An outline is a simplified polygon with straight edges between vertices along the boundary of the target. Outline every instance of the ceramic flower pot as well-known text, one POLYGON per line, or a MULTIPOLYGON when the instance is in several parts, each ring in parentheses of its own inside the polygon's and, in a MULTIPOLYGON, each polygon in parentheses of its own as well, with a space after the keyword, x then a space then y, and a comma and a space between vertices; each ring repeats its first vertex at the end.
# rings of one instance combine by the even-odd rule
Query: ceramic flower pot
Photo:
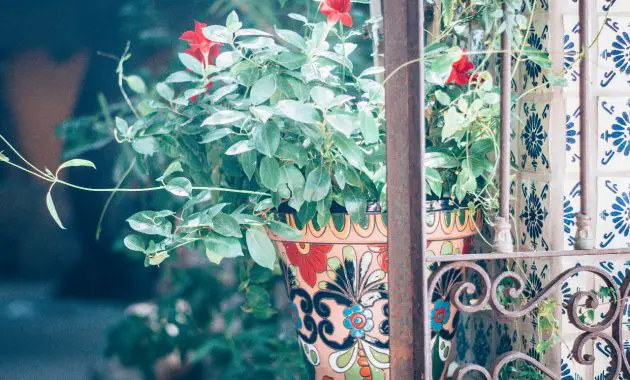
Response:
MULTIPOLYGON (((316 228, 312 223, 302 228, 303 238, 297 242, 289 242, 270 234, 276 245, 289 296, 291 312, 311 378, 319 380, 378 380, 389 379, 388 260, 386 215, 378 213, 369 213, 366 225, 351 224, 348 214, 336 214, 324 228, 316 228)), ((467 210, 431 211, 428 220, 428 249, 435 255, 467 253, 479 219, 470 215, 467 210)), ((432 317, 433 338, 438 347, 434 355, 439 362, 433 364, 444 370, 454 335, 457 316, 450 306, 447 289, 441 288, 434 296, 432 317)), ((294 216, 289 213, 281 216, 287 224, 297 228, 294 216)))

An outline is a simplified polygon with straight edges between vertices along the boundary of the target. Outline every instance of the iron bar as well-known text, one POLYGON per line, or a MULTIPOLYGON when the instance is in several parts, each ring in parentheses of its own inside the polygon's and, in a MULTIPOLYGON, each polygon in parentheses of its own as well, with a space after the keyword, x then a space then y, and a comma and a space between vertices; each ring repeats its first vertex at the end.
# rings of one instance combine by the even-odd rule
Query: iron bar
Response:
MULTIPOLYGON (((391 354, 390 377, 397 380, 412 380, 423 379, 431 373, 429 314, 430 299, 426 298, 428 286, 427 275, 424 268, 425 260, 425 172, 422 164, 425 143, 424 76, 424 65, 407 65, 386 83, 387 135, 387 166, 388 230, 389 258, 390 350, 391 354)), ((386 73, 390 74, 406 63, 419 58, 423 62, 424 46, 424 8, 422 0, 386 0, 384 4, 384 22, 386 54, 386 73)))
POLYGON ((501 95, 500 149, 499 166, 499 207, 498 216, 495 221, 495 235, 493 244, 495 251, 506 253, 514 251, 510 227, 510 184, 511 180, 510 175, 511 109, 512 104, 511 93, 511 74, 512 68, 511 39, 507 2, 503 4, 504 19, 506 23, 506 27, 501 37, 502 53, 501 69, 500 73, 501 95))
POLYGON ((425 259, 428 262, 447 263, 452 262, 467 262, 512 259, 542 259, 549 258, 572 257, 576 258, 590 256, 607 256, 630 255, 630 247, 623 249, 591 250, 550 251, 531 251, 523 252, 501 253, 489 253, 479 254, 438 256, 429 256, 425 259))
POLYGON ((591 202, 593 201, 590 183, 592 176, 590 153, 593 142, 591 138, 591 106, 589 102, 591 98, 590 93, 590 66, 588 8, 590 2, 586 0, 579 0, 579 28, 580 50, 582 55, 580 63, 579 84, 580 122, 580 185, 581 189, 580 208, 580 212, 577 217, 577 233, 575 245, 577 249, 594 249, 594 241, 592 229, 592 220, 590 213, 591 202))

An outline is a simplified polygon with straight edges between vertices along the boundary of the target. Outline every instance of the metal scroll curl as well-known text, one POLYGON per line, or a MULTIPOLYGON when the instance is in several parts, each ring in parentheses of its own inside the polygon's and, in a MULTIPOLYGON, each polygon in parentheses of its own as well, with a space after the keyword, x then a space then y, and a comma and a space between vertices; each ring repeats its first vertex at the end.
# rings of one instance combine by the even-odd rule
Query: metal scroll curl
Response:
POLYGON ((490 298, 491 280, 485 269, 475 263, 469 262, 459 262, 441 266, 438 270, 433 273, 429 279, 429 295, 433 294, 442 276, 452 270, 457 270, 466 269, 469 275, 472 271, 478 275, 481 281, 479 290, 477 285, 469 281, 465 281, 452 287, 451 292, 451 301, 456 309, 462 312, 469 313, 475 313, 484 309, 489 303, 490 298), (464 301, 462 297, 466 294, 471 295, 477 294, 480 296, 476 300, 464 301))
MULTIPOLYGON (((502 273, 492 280, 484 268, 472 262, 462 261, 452 263, 439 267, 429 278, 429 294, 432 294, 438 285, 440 278, 453 269, 466 269, 467 277, 474 273, 480 279, 475 283, 466 279, 451 289, 451 302, 456 310, 467 313, 474 313, 484 310, 489 306, 501 316, 510 319, 515 319, 529 314, 544 300, 552 296, 567 279, 579 273, 589 273, 602 280, 612 293, 606 311, 595 324, 586 324, 579 317, 579 309, 583 306, 595 309, 600 306, 597 295, 593 292, 581 291, 575 293, 571 298, 568 305, 568 313, 571 323, 584 333, 576 339, 573 349, 573 355, 577 363, 591 367, 596 359, 585 351, 587 343, 596 340, 603 340, 611 350, 611 360, 607 380, 618 379, 622 369, 626 376, 630 375, 630 355, 622 353, 623 310, 630 295, 630 278, 627 279, 622 291, 610 275, 602 269, 592 266, 575 267, 562 272, 534 297, 521 306, 515 306, 519 310, 510 310, 499 302, 499 286, 507 280, 512 280, 513 287, 506 291, 512 298, 520 298, 525 288, 525 283, 521 276, 511 271, 502 273), (613 326, 612 336, 603 331, 613 326), (464 295, 475 296, 472 300, 464 295)), ((462 380, 473 374, 486 380, 498 380, 501 370, 509 364, 516 361, 524 361, 538 369, 549 379, 560 380, 561 378, 532 357, 518 352, 508 352, 498 358, 493 367, 492 374, 481 366, 470 364, 459 367, 453 379, 462 380)))
POLYGON ((601 321, 593 325, 588 325, 580 320, 578 310, 582 303, 589 307, 595 308, 599 306, 597 296, 590 292, 577 292, 571 298, 568 309, 570 321, 581 331, 594 332, 603 331, 611 326, 619 314, 618 300, 620 299, 620 289, 612 278, 607 272, 600 268, 592 266, 580 266, 565 270, 555 278, 541 291, 518 310, 508 310, 505 306, 500 303, 498 295, 498 286, 507 279, 513 280, 516 285, 514 288, 509 289, 509 295, 515 299, 521 296, 525 287, 524 281, 519 275, 514 272, 504 272, 495 279, 492 286, 491 295, 492 306, 500 315, 512 319, 518 318, 526 315, 530 313, 544 300, 552 296, 565 281, 576 274, 583 273, 590 273, 600 278, 614 293, 608 306, 609 306, 601 321))

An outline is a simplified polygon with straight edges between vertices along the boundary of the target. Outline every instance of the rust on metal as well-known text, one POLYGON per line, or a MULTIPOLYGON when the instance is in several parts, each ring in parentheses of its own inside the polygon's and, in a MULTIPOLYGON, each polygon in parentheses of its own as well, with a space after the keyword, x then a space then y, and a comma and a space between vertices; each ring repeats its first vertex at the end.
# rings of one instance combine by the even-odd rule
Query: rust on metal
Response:
MULTIPOLYGON (((622 371, 628 376, 629 370, 629 361, 622 348, 624 343, 622 334, 625 308, 630 287, 630 278, 626 279, 622 287, 618 286, 614 279, 603 269, 593 266, 580 266, 568 269, 558 275, 531 299, 525 301, 523 305, 512 305, 511 310, 500 302, 499 292, 505 292, 515 299, 519 299, 526 287, 526 280, 518 273, 511 271, 504 272, 492 279, 486 270, 478 264, 468 261, 461 261, 442 265, 431 275, 429 292, 433 292, 440 283, 443 277, 453 270, 465 269, 468 279, 473 273, 478 277, 477 281, 464 280, 460 283, 454 285, 450 295, 454 309, 460 312, 475 313, 491 308, 500 319, 516 320, 530 314, 545 300, 555 294, 568 279, 581 273, 591 274, 603 281, 605 287, 611 289, 610 302, 606 304, 607 310, 599 321, 588 324, 580 319, 577 311, 584 306, 595 309, 599 306, 597 293, 583 290, 570 295, 567 308, 570 323, 583 333, 574 340, 572 352, 574 360, 579 364, 586 366, 595 366, 595 357, 587 351, 588 343, 596 340, 603 341, 610 355, 609 370, 605 380, 617 380, 622 371), (608 332, 613 325, 613 334, 608 332), (499 290, 500 285, 508 288, 499 290)), ((539 370, 549 379, 559 380, 562 378, 536 359, 523 353, 512 351, 499 356, 493 364, 490 371, 476 364, 466 364, 459 368, 453 378, 463 380, 467 374, 476 374, 487 380, 499 380, 501 372, 508 364, 517 361, 526 362, 539 370)))
MULTIPOLYGON (((495 221, 495 232, 494 249, 499 252, 506 253, 513 251, 513 247, 512 236, 510 232, 510 184, 511 180, 510 175, 511 111, 512 106, 511 91, 511 79, 512 63, 510 26, 507 25, 501 36, 502 54, 500 77, 501 89, 500 142, 499 171, 499 209, 498 216, 495 221)), ((506 2, 503 7, 504 15, 508 11, 506 2)), ((505 18, 506 23, 509 23, 509 18, 505 18)))
POLYGON ((591 201, 593 201, 590 183, 592 176, 590 151, 593 143, 591 129, 591 106, 589 102, 591 98, 590 93, 590 66, 588 9, 590 1, 584 0, 579 0, 579 35, 581 58, 580 62, 579 85, 580 117, 580 185, 581 189, 580 204, 580 212, 577 217, 576 248, 581 249, 594 249, 594 240, 592 228, 592 218, 590 214, 591 201))
POLYGON ((450 262, 456 262, 488 260, 521 259, 542 259, 549 258, 572 257, 577 258, 591 256, 609 256, 630 255, 630 248, 622 249, 588 250, 556 251, 528 251, 508 253, 492 253, 461 255, 435 256, 427 256, 426 262, 439 262, 443 263, 450 262))
MULTIPOLYGON (((418 380, 431 373, 430 346, 428 309, 430 300, 426 298, 427 276, 424 270, 425 256, 425 192, 424 169, 421 164, 424 153, 425 136, 424 101, 424 65, 413 64, 405 67, 390 79, 386 85, 387 149, 387 182, 389 246, 389 277, 391 378, 398 380, 418 380)), ((386 0, 384 4, 384 24, 386 59, 386 77, 404 64, 418 59, 422 62, 424 41, 420 36, 424 27, 423 2, 416 0, 386 0)))

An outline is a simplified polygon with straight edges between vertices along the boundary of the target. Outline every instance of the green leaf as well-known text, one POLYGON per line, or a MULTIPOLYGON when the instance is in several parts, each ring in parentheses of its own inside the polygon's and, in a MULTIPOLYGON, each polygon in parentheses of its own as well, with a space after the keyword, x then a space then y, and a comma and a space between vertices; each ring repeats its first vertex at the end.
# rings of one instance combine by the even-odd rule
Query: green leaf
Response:
POLYGON ((319 114, 315 108, 311 105, 292 100, 283 100, 278 103, 276 107, 279 112, 283 115, 293 120, 304 123, 309 124, 316 124, 320 122, 319 114))
POLYGON ((327 88, 319 86, 314 86, 310 91, 310 95, 314 102, 318 105, 325 109, 329 108, 333 102, 335 98, 335 93, 331 90, 327 88))
POLYGON ((132 229, 138 232, 150 235, 157 235, 167 237, 171 236, 172 223, 164 219, 165 213, 158 213, 151 211, 143 211, 135 214, 128 218, 127 221, 132 229))
POLYGON ((287 52, 283 52, 279 54, 276 58, 276 62, 280 65, 290 70, 295 70, 300 68, 306 63, 308 58, 305 54, 291 51, 287 52))
POLYGON ((259 105, 269 100, 276 90, 276 82, 273 75, 268 75, 258 80, 252 87, 250 93, 250 99, 253 105, 259 105))
POLYGON ((355 123, 354 125, 356 119, 353 115, 345 113, 333 113, 326 116, 326 122, 336 130, 340 132, 347 137, 351 136, 355 129, 355 123))
POLYGON ((269 119, 273 116, 273 109, 269 107, 265 106, 260 106, 256 107, 250 107, 250 111, 254 117, 260 121, 261 123, 266 124, 269 119))
POLYGON ((158 83, 156 86, 156 90, 160 96, 170 102, 174 99, 175 94, 173 90, 169 86, 164 83, 158 83))
POLYGON ((466 120, 465 116, 461 113, 454 107, 450 107, 447 112, 444 119, 445 122, 444 127, 442 130, 442 140, 444 141, 450 138, 454 135, 459 131, 466 127, 465 120, 466 120))
POLYGON ((369 112, 361 111, 359 114, 359 126, 362 134, 364 138, 366 144, 371 144, 379 142, 379 130, 377 122, 375 118, 369 112))
POLYGON ((203 121, 202 125, 217 125, 232 124, 238 121, 242 120, 246 118, 246 114, 242 112, 230 110, 225 110, 214 113, 203 121))
POLYGON ((276 259, 276 253, 274 245, 262 227, 250 227, 246 233, 246 240, 249 252, 253 260, 260 266, 273 270, 276 259))
POLYGON ((220 212, 213 219, 213 230, 217 233, 224 236, 240 238, 242 235, 240 226, 236 220, 231 216, 225 213, 220 212))
POLYGON ((165 186, 166 190, 175 195, 181 197, 190 197, 192 190, 192 186, 191 181, 184 177, 177 177, 170 180, 165 186))
POLYGON ((269 33, 261 30, 255 29, 249 29, 245 28, 247 29, 242 29, 236 32, 235 35, 239 37, 252 36, 264 36, 271 37, 273 36, 269 33))
POLYGON ((272 233, 280 238, 285 239, 291 241, 295 241, 299 240, 303 237, 302 233, 298 230, 294 228, 287 225, 287 224, 275 221, 270 221, 267 226, 272 233))
POLYGON ((131 75, 129 76, 125 76, 124 79, 127 84, 131 90, 138 94, 145 94, 147 90, 147 88, 142 78, 136 75, 131 75))
POLYGON ((257 126, 253 131, 253 137, 252 139, 254 147, 262 154, 268 156, 273 156, 276 152, 280 143, 280 132, 278 128, 275 124, 271 123, 270 124, 257 126))
POLYGON ((376 75, 380 74, 384 72, 384 67, 376 66, 375 67, 371 67, 363 71, 359 76, 359 78, 366 77, 364 76, 376 75))
POLYGON ((234 10, 228 16, 226 21, 226 25, 228 32, 233 33, 240 29, 242 27, 242 23, 241 23, 237 14, 234 10))
POLYGON ((214 129, 203 136, 202 140, 198 143, 202 144, 205 144, 213 142, 221 139, 233 133, 231 129, 227 128, 217 128, 219 129, 214 129))
POLYGON ((203 29, 203 33, 205 37, 212 41, 223 43, 230 43, 229 39, 230 32, 229 34, 226 27, 218 25, 212 25, 203 29))
POLYGON ((301 168, 308 163, 308 155, 306 151, 303 146, 297 144, 293 144, 281 139, 280 144, 276 153, 277 156, 295 163, 301 168))
POLYGON ((280 29, 276 29, 275 31, 278 36, 283 40, 289 44, 296 47, 304 52, 308 49, 306 40, 301 36, 295 32, 290 30, 280 29))
MULTIPOLYGON (((53 219, 61 229, 66 229, 63 225, 59 217, 53 201, 52 196, 50 190, 49 191, 46 196, 46 205, 49 212, 53 219)), ((52 186, 51 189, 52 191, 52 186)))
POLYGON ((254 149, 254 147, 251 141, 249 140, 242 140, 234 144, 229 148, 227 150, 225 153, 227 155, 237 155, 250 151, 254 149))
POLYGON ((323 199, 327 196, 330 191, 331 187, 331 179, 326 169, 322 167, 318 167, 309 173, 306 179, 305 187, 303 196, 306 201, 312 202, 316 202, 323 199))
POLYGON ((151 155, 159 150, 159 145, 157 140, 151 136, 146 137, 142 137, 132 140, 132 146, 135 151, 143 155, 151 155))
POLYGON ((130 234, 125 237, 123 242, 124 242, 125 247, 132 251, 144 252, 146 247, 145 243, 142 237, 138 235, 134 234, 130 234))
POLYGON ((219 264, 223 258, 232 258, 239 257, 244 255, 241 247, 240 240, 235 238, 222 236, 215 233, 211 233, 205 238, 204 243, 206 250, 206 255, 210 261, 216 264, 219 264))
POLYGON ((95 169, 96 169, 96 167, 94 163, 88 160, 82 159, 72 159, 63 163, 59 166, 58 171, 59 171, 65 168, 72 167, 89 167, 95 169))
POLYGON ((451 99, 448 94, 447 95, 444 91, 438 90, 435 92, 435 96, 438 102, 443 105, 446 106, 450 105, 451 101, 451 99))
POLYGON ((179 59, 184 66, 191 71, 199 75, 204 75, 204 69, 202 63, 192 56, 188 54, 184 53, 179 53, 178 55, 179 59))
POLYGON ((248 151, 242 154, 239 154, 237 158, 240 164, 248 179, 251 180, 257 168, 257 153, 253 150, 248 151))
POLYGON ((359 148, 353 140, 343 135, 339 134, 333 134, 333 140, 334 144, 339 150, 350 165, 362 171, 365 167, 364 155, 363 151, 359 148))
POLYGON ((162 175, 155 180, 160 181, 162 181, 169 176, 175 173, 179 172, 183 172, 183 169, 180 162, 178 161, 173 161, 167 168, 162 175))
POLYGON ((460 164, 459 160, 450 153, 438 152, 425 152, 425 165, 430 168, 457 168, 460 164))
POLYGON ((260 169, 260 174, 261 184, 267 188, 274 192, 278 190, 279 181, 281 173, 280 172, 280 167, 278 162, 275 158, 271 157, 265 157, 261 160, 260 169))
POLYGON ((220 69, 226 69, 231 67, 241 60, 241 55, 236 51, 227 51, 218 55, 215 61, 215 65, 220 69))
POLYGON ((194 82, 198 80, 199 79, 186 71, 179 71, 173 73, 169 75, 165 81, 165 83, 179 83, 194 82))
POLYGON ((350 216, 352 221, 356 223, 363 223, 366 217, 367 205, 367 199, 364 193, 358 188, 348 186, 344 189, 343 193, 343 197, 344 203, 346 210, 350 216))

